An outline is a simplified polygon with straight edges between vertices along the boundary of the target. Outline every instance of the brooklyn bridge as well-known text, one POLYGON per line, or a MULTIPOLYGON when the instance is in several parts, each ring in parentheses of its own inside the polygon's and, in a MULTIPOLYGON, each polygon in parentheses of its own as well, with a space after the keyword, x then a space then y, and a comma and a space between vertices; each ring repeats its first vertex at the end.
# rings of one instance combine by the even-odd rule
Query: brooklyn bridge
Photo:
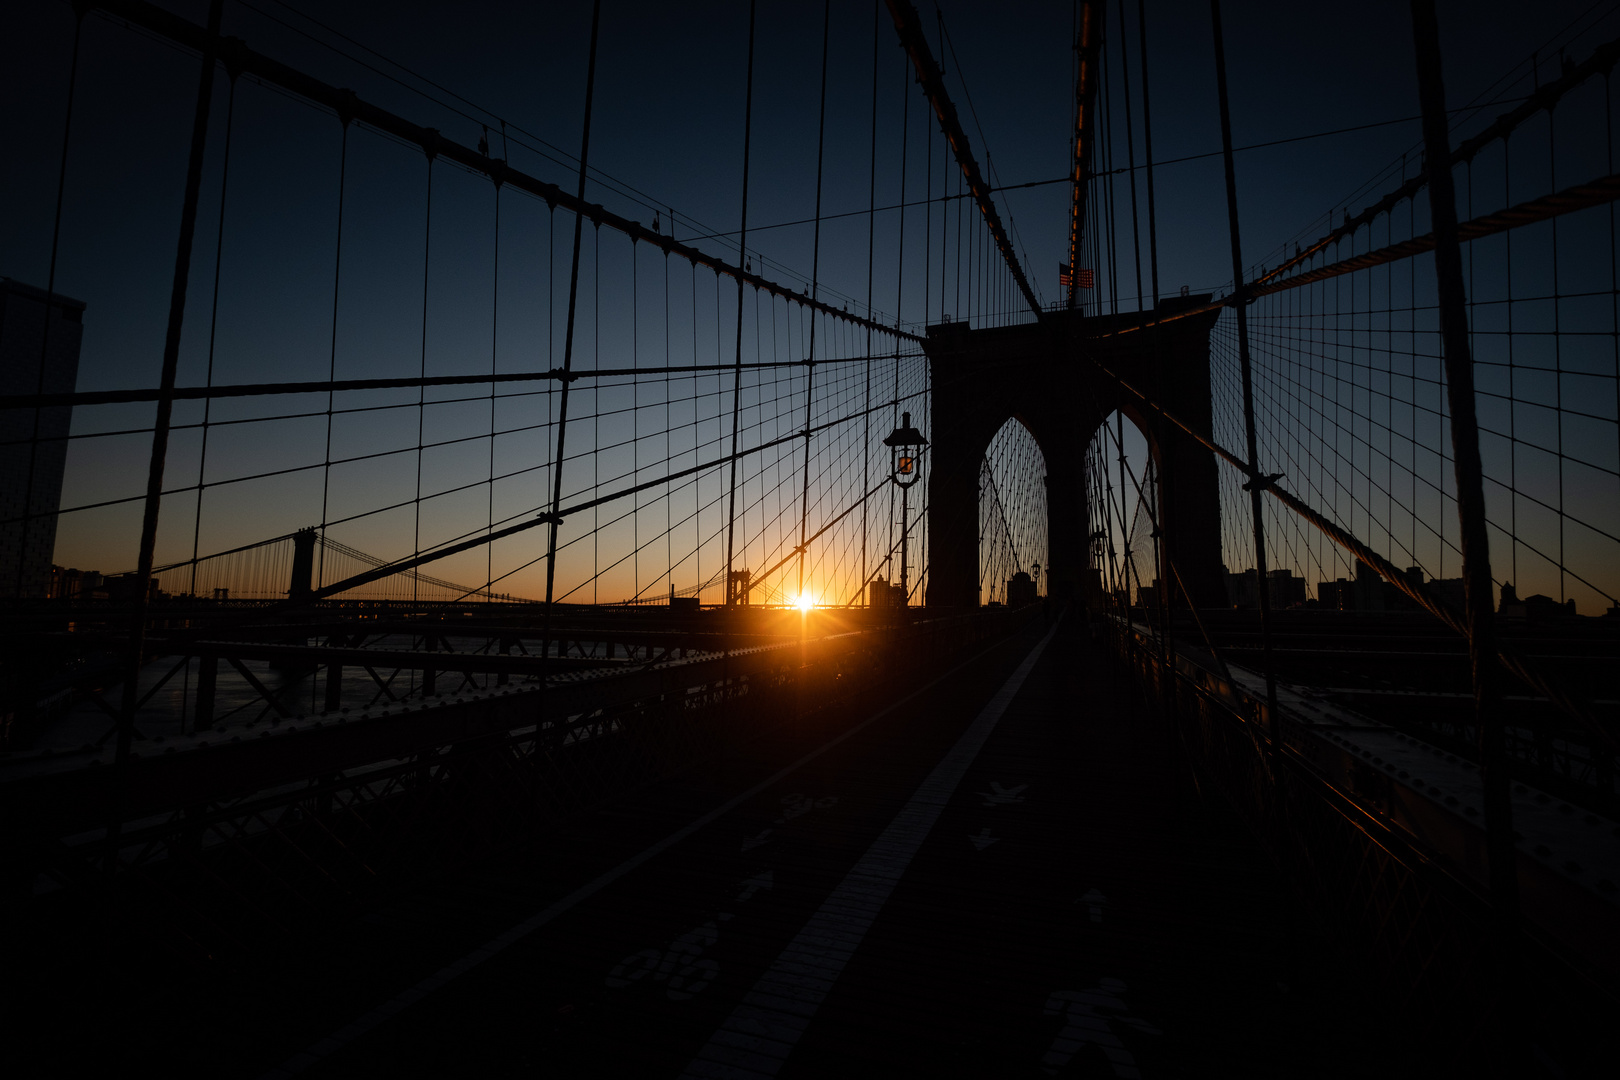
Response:
POLYGON ((1022 7, 886 0, 807 3, 323 6, 267 0, 35 0, 0 13, 7 123, 0 253, 0 881, 7 1074, 218 1076, 1612 1076, 1620 977, 1620 243, 1614 146, 1620 3, 1289 5, 1073 0, 1022 7))

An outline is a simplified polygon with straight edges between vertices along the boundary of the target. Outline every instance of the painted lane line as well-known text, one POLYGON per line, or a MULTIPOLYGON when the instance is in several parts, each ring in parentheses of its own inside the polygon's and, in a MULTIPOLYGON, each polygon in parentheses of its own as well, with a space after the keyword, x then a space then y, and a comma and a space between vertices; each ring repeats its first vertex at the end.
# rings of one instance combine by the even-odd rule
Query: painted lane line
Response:
POLYGON ((682 1078, 728 1078, 758 1080, 776 1076, 858 947, 996 725, 1055 634, 1056 625, 1035 646, 865 854, 689 1064, 682 1078))
POLYGON ((917 699, 999 647, 1001 641, 982 650, 775 773, 763 781, 711 811, 475 949, 328 1036, 312 1044, 262 1074, 261 1080, 282 1080, 310 1069, 427 995, 511 946, 640 866, 725 815, 887 715, 917 699))

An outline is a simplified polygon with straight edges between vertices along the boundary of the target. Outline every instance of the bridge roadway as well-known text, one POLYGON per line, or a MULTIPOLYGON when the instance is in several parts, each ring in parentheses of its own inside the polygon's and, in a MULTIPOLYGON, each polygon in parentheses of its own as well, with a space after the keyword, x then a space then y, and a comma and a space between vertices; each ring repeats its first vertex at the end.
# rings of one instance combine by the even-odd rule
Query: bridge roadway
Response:
POLYGON ((951 1075, 998 1076, 1332 1075, 1364 1072, 1397 1033, 1367 1004, 1253 838, 1215 802, 1202 801, 1164 738, 1120 697, 1104 654, 1072 619, 1050 628, 1039 620, 887 708, 859 710, 689 772, 579 823, 538 857, 486 866, 375 911, 331 936, 281 951, 276 961, 171 980, 154 971, 109 1057, 169 1074, 343 1077, 410 1075, 712 1076, 951 1075))

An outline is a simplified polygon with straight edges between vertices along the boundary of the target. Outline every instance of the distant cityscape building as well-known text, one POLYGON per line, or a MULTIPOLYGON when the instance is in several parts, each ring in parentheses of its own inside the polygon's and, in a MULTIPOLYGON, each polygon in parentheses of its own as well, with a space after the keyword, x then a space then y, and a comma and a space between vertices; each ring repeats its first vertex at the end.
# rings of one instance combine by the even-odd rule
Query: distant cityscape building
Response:
MULTIPOLYGON (((1319 582, 1317 592, 1318 606, 1325 609, 1352 611, 1384 611, 1421 610, 1420 604, 1364 563, 1357 563, 1355 580, 1340 579, 1319 582)), ((1424 587, 1448 606, 1459 612, 1463 611, 1465 598, 1462 578, 1428 579, 1421 567, 1408 567, 1401 576, 1413 586, 1424 587)))
POLYGON ((874 580, 868 586, 868 606, 874 608, 898 608, 904 606, 904 599, 900 586, 881 580, 874 580))
MULTIPOLYGON (((1304 579, 1285 569, 1267 571, 1266 580, 1268 605, 1274 610, 1303 606, 1306 600, 1306 584, 1304 579)), ((1228 600, 1233 608, 1254 610, 1259 608, 1258 572, 1252 568, 1238 573, 1226 572, 1228 600)))
POLYGON ((1319 581, 1317 592, 1318 607, 1331 610, 1355 610, 1355 592, 1354 583, 1344 578, 1339 578, 1334 581, 1319 581))
MULTIPOLYGON (((53 591, 52 564, 72 409, 68 405, 45 408, 0 410, 0 520, 10 524, 0 524, 0 598, 44 598, 53 591)), ((71 393, 75 390, 85 303, 58 295, 49 304, 44 291, 7 278, 0 278, 0 395, 71 393)))
POLYGON ((1006 589, 1007 603, 1009 607, 1017 607, 1034 603, 1036 599, 1036 587, 1032 578, 1027 572, 1019 571, 1008 580, 1006 589))
POLYGON ((1501 588, 1501 601, 1497 614, 1506 618, 1526 618, 1534 620, 1575 617, 1577 613, 1575 602, 1572 598, 1561 603, 1543 594, 1535 594, 1521 599, 1517 596, 1515 585, 1505 583, 1501 588))
POLYGON ((53 565, 50 569, 50 580, 47 598, 61 600, 81 600, 108 599, 108 581, 97 571, 84 571, 74 568, 65 568, 53 565))

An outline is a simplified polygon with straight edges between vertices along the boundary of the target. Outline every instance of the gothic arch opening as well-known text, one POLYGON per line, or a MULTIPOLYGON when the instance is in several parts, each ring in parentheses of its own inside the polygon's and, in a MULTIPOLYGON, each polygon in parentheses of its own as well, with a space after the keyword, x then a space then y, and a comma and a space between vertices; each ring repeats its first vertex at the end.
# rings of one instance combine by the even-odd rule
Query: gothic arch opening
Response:
POLYGON ((1018 417, 1008 419, 990 440, 980 464, 979 479, 978 603, 1014 606, 1033 601, 1046 590, 1041 582, 1041 570, 1049 568, 1046 458, 1033 434, 1018 417))
POLYGON ((1171 576, 1159 544, 1163 501, 1158 448, 1134 413, 1116 409, 1101 420, 1086 451, 1093 582, 1126 606, 1156 603, 1162 579, 1171 576))

